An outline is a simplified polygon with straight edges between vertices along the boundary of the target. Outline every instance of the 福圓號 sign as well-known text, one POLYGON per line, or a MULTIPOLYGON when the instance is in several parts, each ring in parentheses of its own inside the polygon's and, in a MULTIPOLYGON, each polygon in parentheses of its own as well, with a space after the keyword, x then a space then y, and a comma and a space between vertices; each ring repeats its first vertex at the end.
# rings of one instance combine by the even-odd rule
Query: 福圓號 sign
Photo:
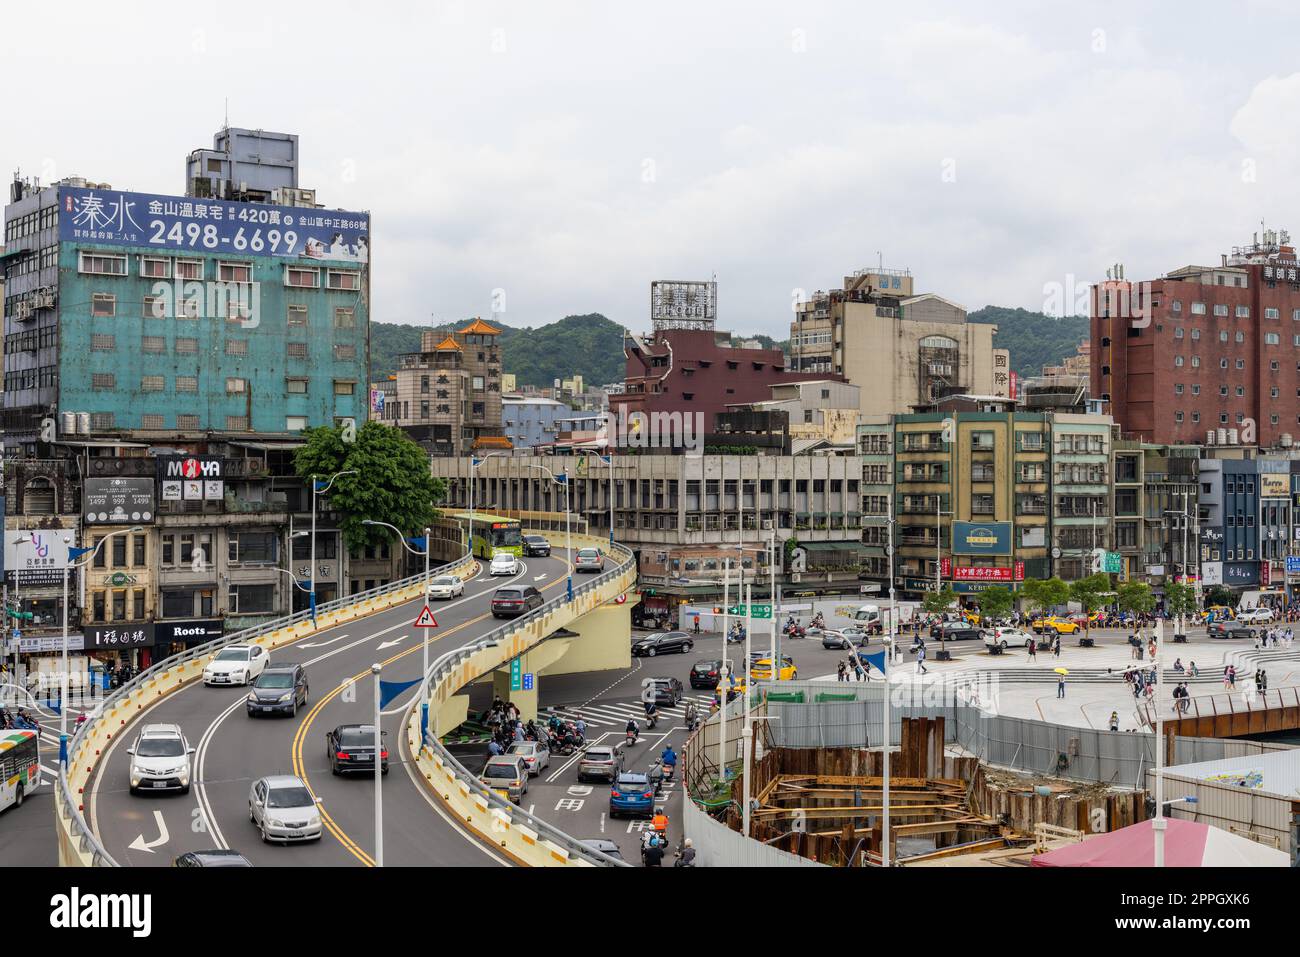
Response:
POLYGON ((243 256, 302 258, 326 261, 368 263, 369 214, 363 213, 62 186, 59 190, 59 229, 61 241, 103 245, 155 248, 162 252, 228 253, 243 256))
POLYGON ((1006 555, 1011 553, 1012 533, 1012 524, 1008 522, 980 523, 953 521, 953 529, 952 550, 955 555, 1006 555))

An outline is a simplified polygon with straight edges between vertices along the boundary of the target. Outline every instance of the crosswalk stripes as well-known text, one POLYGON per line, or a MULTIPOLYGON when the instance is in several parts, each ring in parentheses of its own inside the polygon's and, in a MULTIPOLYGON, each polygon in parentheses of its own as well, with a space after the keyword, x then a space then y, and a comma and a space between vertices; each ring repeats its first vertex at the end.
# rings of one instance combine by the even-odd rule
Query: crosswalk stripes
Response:
MULTIPOLYGON (((633 702, 610 702, 598 705, 586 705, 578 709, 560 708, 548 709, 553 713, 567 720, 575 720, 580 717, 588 724, 600 726, 623 726, 630 717, 641 721, 645 717, 643 704, 634 700, 633 702)), ((685 716, 685 708, 681 705, 671 707, 661 706, 658 710, 660 714, 680 718, 685 716)), ((712 704, 712 697, 695 695, 683 700, 691 700, 699 707, 706 707, 712 704)))

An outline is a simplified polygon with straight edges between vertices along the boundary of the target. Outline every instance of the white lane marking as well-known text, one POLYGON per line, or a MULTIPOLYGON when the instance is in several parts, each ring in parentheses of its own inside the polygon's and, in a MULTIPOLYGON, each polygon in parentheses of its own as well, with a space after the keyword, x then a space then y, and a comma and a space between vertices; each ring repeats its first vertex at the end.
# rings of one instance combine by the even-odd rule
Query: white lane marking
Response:
POLYGON ((543 580, 548 576, 544 573, 533 577, 533 581, 538 581, 543 580))
POLYGON ((169 842, 169 834, 161 810, 154 809, 155 822, 160 832, 160 837, 153 841, 146 841, 143 833, 129 845, 130 849, 154 854, 153 848, 169 842))
POLYGON ((206 759, 211 741, 221 723, 241 705, 245 702, 247 698, 237 698, 207 727, 196 749, 196 766, 194 788, 199 809, 205 826, 216 841, 218 849, 230 849, 218 824, 206 791, 205 773, 206 759))
POLYGON ((304 642, 297 647, 305 648, 324 647, 349 637, 347 634, 342 634, 331 639, 320 642, 304 642))
POLYGON ((400 635, 398 638, 378 644, 377 650, 383 650, 398 645, 410 635, 400 635))
POLYGON ((602 811, 600 815, 600 831, 602 834, 605 833, 606 827, 606 814, 602 811))

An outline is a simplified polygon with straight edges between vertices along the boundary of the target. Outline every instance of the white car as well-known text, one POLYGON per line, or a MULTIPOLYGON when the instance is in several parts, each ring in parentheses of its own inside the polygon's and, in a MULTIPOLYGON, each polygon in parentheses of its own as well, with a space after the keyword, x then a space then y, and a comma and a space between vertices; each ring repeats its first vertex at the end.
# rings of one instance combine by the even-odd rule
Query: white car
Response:
POLYGON ((998 647, 1004 651, 1010 647, 1028 647, 1030 641, 1041 641, 1028 632, 1014 627, 997 627, 985 633, 985 642, 988 647, 998 647))
POLYGON ((1274 611, 1270 608, 1261 606, 1256 608, 1244 609, 1238 611, 1236 617, 1238 622, 1261 623, 1271 623, 1274 619, 1274 611))
POLYGON ((490 576, 507 575, 517 575, 520 570, 520 562, 516 556, 507 552, 494 554, 491 561, 490 570, 490 576))
POLYGON ((220 685, 248 685, 259 676, 266 667, 269 657, 264 648, 256 645, 234 645, 221 649, 203 669, 203 682, 205 686, 220 685))
POLYGON ((428 585, 427 594, 429 599, 450 599, 464 594, 464 583, 458 576, 441 576, 431 579, 428 585))
POLYGON ((191 778, 191 756, 196 749, 189 746, 180 727, 175 724, 149 724, 141 730, 134 743, 127 751, 131 758, 129 769, 129 792, 134 795, 140 791, 178 790, 183 794, 190 792, 191 778))
POLYGON ((322 832, 319 801, 313 797, 302 778, 290 775, 278 775, 260 778, 252 784, 249 794, 249 818, 258 828, 264 842, 279 841, 288 842, 319 840, 322 832))

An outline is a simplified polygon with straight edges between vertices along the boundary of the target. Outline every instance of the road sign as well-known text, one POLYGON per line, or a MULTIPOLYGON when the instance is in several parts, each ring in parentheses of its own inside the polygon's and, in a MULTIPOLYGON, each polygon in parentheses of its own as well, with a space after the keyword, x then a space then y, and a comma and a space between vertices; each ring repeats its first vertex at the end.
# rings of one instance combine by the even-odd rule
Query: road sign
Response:
POLYGON ((414 627, 427 628, 436 628, 437 624, 430 607, 426 604, 412 626, 414 627))
POLYGON ((1286 573, 1289 575, 1300 575, 1300 556, 1286 556, 1286 573))
POLYGON ((1107 573, 1120 574, 1123 570, 1122 561, 1122 557, 1120 553, 1107 551, 1104 557, 1102 570, 1107 573))
POLYGON ((522 681, 521 662, 520 658, 515 657, 510 664, 511 691, 518 691, 522 690, 522 681))
POLYGON ((532 691, 534 687, 534 673, 524 673, 522 677, 523 679, 523 686, 522 690, 527 691, 532 691))
MULTIPOLYGON (((753 618, 763 620, 771 619, 772 615, 772 606, 769 604, 753 604, 753 618)), ((734 617, 747 617, 747 606, 743 605, 732 605, 727 610, 727 614, 734 617)), ((721 614, 723 610, 720 605, 715 610, 715 614, 721 614)))

